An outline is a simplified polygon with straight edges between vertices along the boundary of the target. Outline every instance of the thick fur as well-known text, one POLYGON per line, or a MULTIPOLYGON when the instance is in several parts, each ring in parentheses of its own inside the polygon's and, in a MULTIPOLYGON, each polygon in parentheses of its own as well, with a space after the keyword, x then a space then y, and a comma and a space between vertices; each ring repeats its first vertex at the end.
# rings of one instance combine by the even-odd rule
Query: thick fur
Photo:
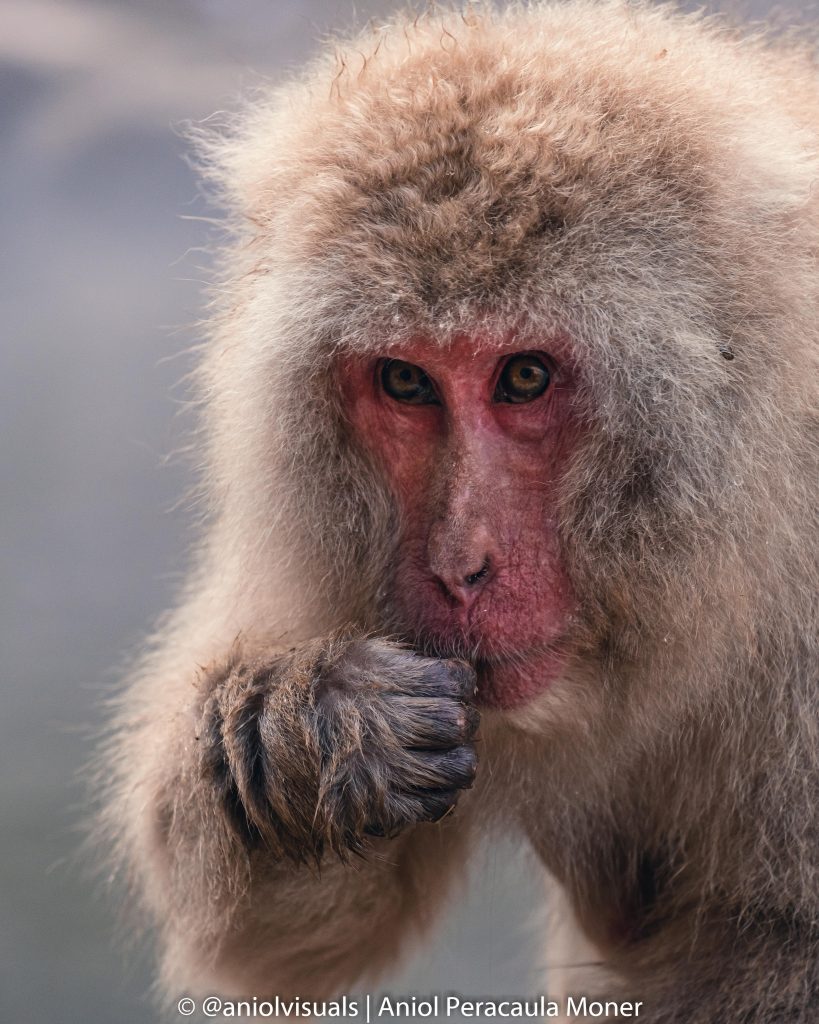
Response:
MULTIPOLYGON (((470 826, 498 820, 525 829, 626 997, 646 1001, 642 1017, 658 1024, 807 1024, 819 1003, 819 737, 816 678, 818 246, 817 74, 806 52, 663 8, 575 0, 499 11, 481 8, 398 19, 321 57, 300 79, 254 98, 224 133, 203 139, 207 170, 230 214, 231 231, 201 376, 206 524, 189 587, 130 682, 108 744, 105 826, 140 899, 158 925, 165 988, 316 995, 336 990, 391 961, 414 926, 426 923, 468 846, 470 826), (406 723, 375 710, 384 757, 350 807, 322 817, 316 761, 339 749, 316 738, 317 669, 343 629, 354 645, 388 631, 393 551, 401 526, 386 488, 349 434, 337 388, 338 357, 423 333, 446 342, 461 330, 489 341, 513 329, 523 338, 569 338, 585 431, 560 483, 561 555, 580 603, 566 678, 522 712, 484 716, 477 784, 442 822, 405 828, 397 838, 366 839, 371 797, 393 792, 389 753, 417 745, 406 723)), ((469 725, 461 719, 444 745, 464 752, 454 774, 433 781, 447 791, 468 784, 469 725)), ((381 682, 397 691, 410 654, 398 651, 381 682)), ((342 719, 345 749, 361 749, 356 720, 342 719)), ((404 813, 400 824, 437 815, 438 806, 404 813)))

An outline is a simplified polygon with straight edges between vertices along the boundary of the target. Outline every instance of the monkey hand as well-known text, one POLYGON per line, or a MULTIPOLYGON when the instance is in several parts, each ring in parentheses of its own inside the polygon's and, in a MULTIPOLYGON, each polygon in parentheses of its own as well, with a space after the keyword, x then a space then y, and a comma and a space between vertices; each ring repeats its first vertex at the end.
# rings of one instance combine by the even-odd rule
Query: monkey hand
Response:
POLYGON ((316 860, 329 848, 341 856, 364 849, 368 836, 392 837, 413 824, 438 821, 453 808, 462 789, 471 787, 478 766, 473 741, 480 717, 471 702, 475 692, 475 672, 464 662, 423 657, 382 639, 333 639, 311 643, 259 665, 234 660, 213 690, 205 708, 204 770, 221 785, 223 809, 232 825, 246 841, 264 845, 276 855, 297 861, 316 860))

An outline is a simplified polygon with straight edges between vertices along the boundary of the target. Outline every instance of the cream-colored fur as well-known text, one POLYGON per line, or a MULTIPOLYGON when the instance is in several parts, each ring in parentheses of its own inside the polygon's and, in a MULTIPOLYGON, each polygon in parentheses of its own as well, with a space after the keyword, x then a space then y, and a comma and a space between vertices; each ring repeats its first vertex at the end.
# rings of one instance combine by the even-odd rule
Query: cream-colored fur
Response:
POLYGON ((224 130, 201 138, 205 172, 228 211, 228 238, 199 376, 203 528, 189 582, 128 682, 106 748, 104 825, 119 866, 156 929, 164 991, 326 995, 384 967, 433 919, 470 846, 470 831, 496 819, 527 832, 617 979, 650 1003, 655 1022, 806 1022, 819 986, 815 649, 815 445, 817 318, 817 96, 815 67, 805 51, 649 5, 574 0, 494 10, 482 6, 403 17, 328 49, 297 78, 252 97, 224 130), (297 867, 245 846, 228 827, 202 766, 200 729, 216 666, 238 643, 247 658, 272 657, 345 626, 376 634, 395 539, 390 497, 348 438, 334 378, 339 357, 420 333, 446 341, 463 329, 488 342, 502 333, 569 339, 581 382, 577 402, 588 431, 563 480, 560 501, 562 553, 582 604, 568 677, 523 713, 486 716, 479 782, 448 819, 372 845, 365 858, 297 867), (633 906, 645 939, 613 942, 611 929, 633 906))

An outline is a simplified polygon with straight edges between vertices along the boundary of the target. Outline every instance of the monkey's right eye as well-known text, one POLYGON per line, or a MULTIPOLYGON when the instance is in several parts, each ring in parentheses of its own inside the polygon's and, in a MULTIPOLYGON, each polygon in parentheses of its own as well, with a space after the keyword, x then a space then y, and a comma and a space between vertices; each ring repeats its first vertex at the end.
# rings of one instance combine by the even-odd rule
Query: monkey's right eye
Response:
POLYGON ((392 399, 410 404, 439 404, 438 398, 431 381, 425 372, 418 366, 402 360, 386 360, 381 369, 381 383, 384 390, 392 399))

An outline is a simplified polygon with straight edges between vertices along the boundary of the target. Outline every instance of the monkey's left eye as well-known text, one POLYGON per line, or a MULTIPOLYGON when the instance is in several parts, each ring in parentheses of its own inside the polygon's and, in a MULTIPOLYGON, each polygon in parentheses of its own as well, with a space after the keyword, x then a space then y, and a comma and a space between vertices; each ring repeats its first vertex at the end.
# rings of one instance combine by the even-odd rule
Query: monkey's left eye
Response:
POLYGON ((440 404, 431 381, 425 372, 418 366, 398 359, 385 361, 381 370, 381 381, 384 391, 395 400, 410 404, 440 404))
POLYGON ((494 396, 495 402, 523 403, 531 401, 542 395, 549 386, 551 376, 548 368, 539 357, 529 354, 522 354, 511 358, 504 367, 499 377, 494 396))

